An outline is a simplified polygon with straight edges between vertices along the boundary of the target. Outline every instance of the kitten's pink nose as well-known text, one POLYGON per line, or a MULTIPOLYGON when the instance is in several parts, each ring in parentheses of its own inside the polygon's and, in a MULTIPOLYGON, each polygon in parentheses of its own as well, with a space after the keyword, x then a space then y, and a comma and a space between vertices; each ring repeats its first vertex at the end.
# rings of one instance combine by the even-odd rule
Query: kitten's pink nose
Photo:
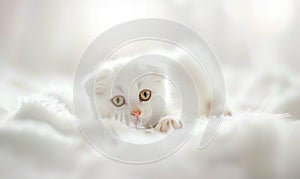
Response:
POLYGON ((132 111, 131 114, 132 115, 136 117, 137 120, 138 118, 141 114, 143 112, 139 109, 132 111))

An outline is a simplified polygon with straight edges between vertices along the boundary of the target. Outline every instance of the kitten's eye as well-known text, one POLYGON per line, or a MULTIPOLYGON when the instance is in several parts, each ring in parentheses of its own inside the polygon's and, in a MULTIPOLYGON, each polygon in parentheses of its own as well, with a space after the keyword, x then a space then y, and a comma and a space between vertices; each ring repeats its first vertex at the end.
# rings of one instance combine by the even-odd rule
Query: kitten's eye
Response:
POLYGON ((147 89, 142 90, 139 94, 139 99, 142 101, 148 101, 151 97, 151 91, 147 89))
POLYGON ((116 107, 120 107, 125 104, 125 98, 123 96, 119 95, 116 96, 111 99, 111 101, 116 107))

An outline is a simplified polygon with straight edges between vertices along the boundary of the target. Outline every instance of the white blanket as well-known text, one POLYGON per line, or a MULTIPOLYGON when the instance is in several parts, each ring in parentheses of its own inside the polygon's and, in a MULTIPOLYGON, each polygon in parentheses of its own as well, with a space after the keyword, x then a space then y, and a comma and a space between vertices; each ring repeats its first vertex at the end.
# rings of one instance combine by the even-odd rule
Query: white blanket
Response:
MULTIPOLYGON (((201 123, 198 129, 187 144, 173 156, 157 163, 139 166, 135 166, 118 163, 104 157, 89 146, 82 136, 78 129, 75 116, 72 107, 72 85, 51 85, 43 90, 27 85, 35 94, 27 96, 26 92, 17 94, 22 94, 18 102, 1 101, 0 114, 0 178, 115 178, 204 178, 208 179, 227 178, 235 179, 256 178, 264 179, 299 178, 300 174, 298 167, 300 163, 300 128, 299 117, 300 91, 297 82, 289 76, 284 76, 266 72, 253 76, 251 72, 242 72, 226 70, 225 75, 228 86, 229 96, 228 104, 232 108, 233 116, 225 119, 215 140, 204 150, 198 150, 197 145, 206 122, 201 123)), ((8 80, 5 84, 14 88, 13 80, 8 80)), ((16 88, 27 90, 19 86, 16 88)))

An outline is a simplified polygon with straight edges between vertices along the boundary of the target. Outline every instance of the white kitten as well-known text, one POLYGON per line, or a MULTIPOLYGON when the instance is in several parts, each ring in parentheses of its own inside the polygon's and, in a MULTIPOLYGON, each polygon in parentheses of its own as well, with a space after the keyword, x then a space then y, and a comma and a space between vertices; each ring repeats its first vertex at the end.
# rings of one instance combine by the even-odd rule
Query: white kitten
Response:
MULTIPOLYGON (((127 45, 109 57, 106 61, 100 68, 99 72, 96 76, 96 80, 92 79, 86 87, 90 93, 95 93, 95 98, 96 112, 100 114, 101 118, 109 122, 117 120, 122 123, 137 129, 150 129, 162 133, 167 133, 173 129, 180 129, 183 125, 180 116, 182 108, 181 93, 177 91, 185 86, 177 86, 165 77, 156 73, 150 74, 136 80, 136 74, 143 71, 155 72, 159 68, 164 68, 166 75, 171 71, 176 74, 177 71, 168 66, 162 67, 149 62, 142 65, 137 64, 131 66, 126 69, 126 73, 119 74, 121 69, 132 60, 143 55, 149 55, 158 54, 173 60, 185 70, 193 81, 198 94, 187 94, 188 96, 198 99, 198 111, 200 116, 208 116, 211 110, 213 96, 211 90, 210 85, 204 70, 196 63, 194 59, 183 50, 170 44, 163 44, 159 42, 151 40, 143 40, 143 43, 137 42, 127 45), (141 47, 148 50, 139 51, 141 47), (117 79, 122 77, 122 81, 117 79)), ((121 126, 115 127, 116 130, 121 130, 121 126)), ((222 107, 220 107, 219 114, 222 114, 222 107)), ((214 107, 218 108, 218 104, 214 104, 214 107)), ((223 95, 213 94, 218 97, 223 95)), ((178 78, 182 74, 177 74, 178 78)), ((220 89, 220 93, 224 92, 220 89)))
MULTIPOLYGON (((181 128, 182 124, 178 117, 180 116, 181 106, 180 94, 178 92, 175 86, 168 80, 162 76, 157 74, 152 74, 144 76, 134 82, 128 91, 126 91, 126 83, 129 83, 135 80, 134 75, 130 75, 130 71, 128 72, 126 81, 118 81, 117 79, 113 87, 111 82, 118 72, 112 67, 110 70, 104 70, 96 80, 95 89, 96 94, 95 101, 102 118, 114 118, 127 125, 138 128, 150 129, 152 128, 157 131, 162 132, 167 132, 172 128, 177 129, 181 128), (114 87, 117 89, 110 90, 114 87)), ((154 68, 153 66, 149 66, 148 69, 154 68)))

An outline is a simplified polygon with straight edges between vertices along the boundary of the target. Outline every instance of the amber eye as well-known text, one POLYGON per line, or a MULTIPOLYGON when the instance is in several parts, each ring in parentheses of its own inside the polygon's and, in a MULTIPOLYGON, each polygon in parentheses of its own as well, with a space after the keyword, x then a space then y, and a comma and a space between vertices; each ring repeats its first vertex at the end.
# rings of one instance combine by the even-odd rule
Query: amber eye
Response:
POLYGON ((116 107, 120 107, 124 105, 125 103, 125 98, 123 96, 119 95, 116 96, 111 99, 111 101, 116 107))
POLYGON ((147 89, 142 90, 139 94, 139 99, 142 101, 148 101, 151 97, 151 91, 147 89))

